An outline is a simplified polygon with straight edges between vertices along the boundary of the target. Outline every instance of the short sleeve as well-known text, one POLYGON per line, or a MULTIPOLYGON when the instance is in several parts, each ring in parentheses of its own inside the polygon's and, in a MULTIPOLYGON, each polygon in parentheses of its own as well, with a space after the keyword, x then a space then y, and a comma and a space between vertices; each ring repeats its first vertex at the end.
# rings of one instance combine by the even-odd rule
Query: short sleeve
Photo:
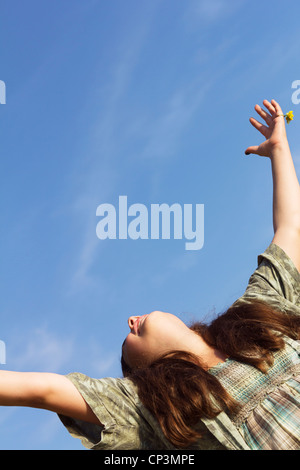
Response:
MULTIPOLYGON (((156 419, 144 406, 139 400, 134 384, 128 379, 112 378, 94 379, 80 373, 72 373, 67 375, 98 418, 102 426, 85 422, 62 415, 58 415, 63 424, 72 436, 80 439, 85 448, 96 450, 171 450, 176 449, 165 437, 156 419)), ((194 450, 224 450, 224 445, 209 430, 205 423, 199 422, 197 427, 204 437, 198 441, 190 448, 194 450)))
POLYGON ((88 449, 101 450, 161 449, 173 449, 165 438, 156 420, 139 400, 133 384, 127 379, 114 378, 94 379, 80 373, 72 373, 67 375, 100 421, 102 426, 59 415, 59 418, 73 437, 81 439, 82 444, 88 449))
POLYGON ((245 292, 243 296, 235 302, 235 304, 253 299, 267 302, 275 308, 288 312, 292 311, 296 314, 300 314, 300 274, 293 262, 281 248, 275 244, 271 243, 267 249, 262 254, 258 256, 258 266, 250 278, 245 292))

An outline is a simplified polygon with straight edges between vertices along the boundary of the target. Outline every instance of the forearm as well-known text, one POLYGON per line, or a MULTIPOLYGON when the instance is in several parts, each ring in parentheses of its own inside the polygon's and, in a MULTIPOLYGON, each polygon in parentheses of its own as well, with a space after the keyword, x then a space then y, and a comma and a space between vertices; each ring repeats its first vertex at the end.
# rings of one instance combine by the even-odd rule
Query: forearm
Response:
POLYGON ((282 229, 294 230, 300 232, 300 188, 289 146, 287 141, 273 149, 271 159, 273 182, 273 219, 274 233, 282 229))

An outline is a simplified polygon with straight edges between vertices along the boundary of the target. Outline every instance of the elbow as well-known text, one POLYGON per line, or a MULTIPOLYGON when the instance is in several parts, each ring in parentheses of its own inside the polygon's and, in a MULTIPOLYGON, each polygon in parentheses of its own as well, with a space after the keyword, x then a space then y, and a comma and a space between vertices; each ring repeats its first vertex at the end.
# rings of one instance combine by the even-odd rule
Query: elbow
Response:
POLYGON ((280 221, 277 221, 276 228, 277 229, 273 231, 283 231, 288 232, 295 235, 296 237, 300 235, 300 213, 295 213, 297 214, 291 214, 287 215, 284 217, 282 217, 280 221))
POLYGON ((296 210, 295 210, 292 215, 291 220, 291 224, 295 231, 295 232, 299 234, 300 232, 300 208, 296 210))
POLYGON ((286 240, 289 240, 290 244, 296 245, 300 245, 300 224, 299 226, 295 224, 296 225, 288 224, 284 225, 280 224, 274 231, 274 236, 282 238, 286 240))
POLYGON ((295 218, 292 225, 291 230, 294 231, 295 235, 299 237, 300 239, 300 216, 296 217, 295 218))

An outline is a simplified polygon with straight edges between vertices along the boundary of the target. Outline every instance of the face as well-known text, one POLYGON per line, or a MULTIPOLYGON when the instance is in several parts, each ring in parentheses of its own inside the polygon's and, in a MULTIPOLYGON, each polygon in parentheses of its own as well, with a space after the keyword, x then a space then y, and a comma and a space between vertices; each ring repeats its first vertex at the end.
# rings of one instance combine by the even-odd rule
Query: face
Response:
POLYGON ((158 311, 155 311, 147 315, 129 317, 128 322, 130 331, 123 344, 122 351, 125 362, 131 367, 136 367, 148 364, 167 352, 177 349, 183 349, 187 339, 187 333, 191 331, 179 318, 172 314, 158 311))

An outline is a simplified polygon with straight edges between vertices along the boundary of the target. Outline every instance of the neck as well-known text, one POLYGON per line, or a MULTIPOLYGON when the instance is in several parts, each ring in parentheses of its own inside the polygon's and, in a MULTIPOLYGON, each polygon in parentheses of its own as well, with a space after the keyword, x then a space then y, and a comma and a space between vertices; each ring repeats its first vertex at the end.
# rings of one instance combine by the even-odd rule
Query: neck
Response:
POLYGON ((203 364, 203 367, 207 369, 216 365, 221 362, 225 362, 227 355, 221 351, 214 348, 208 345, 200 335, 195 333, 196 332, 191 331, 192 334, 190 338, 189 347, 189 352, 190 352, 198 356, 203 364))

